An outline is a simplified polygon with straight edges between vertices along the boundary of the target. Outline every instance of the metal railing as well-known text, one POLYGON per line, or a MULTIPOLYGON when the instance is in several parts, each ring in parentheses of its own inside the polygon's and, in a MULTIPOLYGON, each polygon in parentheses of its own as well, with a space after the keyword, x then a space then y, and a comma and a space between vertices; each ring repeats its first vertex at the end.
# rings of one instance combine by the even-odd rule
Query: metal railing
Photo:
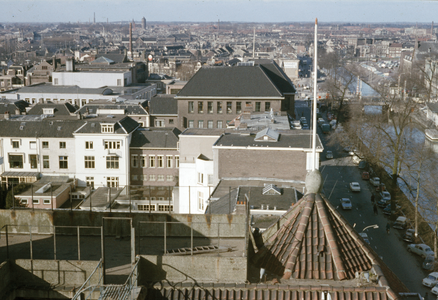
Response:
POLYGON ((103 281, 103 261, 104 260, 100 259, 98 264, 94 270, 87 279, 82 285, 72 299, 72 300, 83 299, 89 299, 92 294, 95 290, 96 288, 100 288, 100 293, 102 293, 102 286, 101 282, 103 281), (99 277, 98 284, 96 285, 89 285, 90 282, 92 277, 96 272, 98 269, 99 271, 99 277), (88 294, 85 298, 85 295, 82 299, 81 296, 87 290, 88 294))

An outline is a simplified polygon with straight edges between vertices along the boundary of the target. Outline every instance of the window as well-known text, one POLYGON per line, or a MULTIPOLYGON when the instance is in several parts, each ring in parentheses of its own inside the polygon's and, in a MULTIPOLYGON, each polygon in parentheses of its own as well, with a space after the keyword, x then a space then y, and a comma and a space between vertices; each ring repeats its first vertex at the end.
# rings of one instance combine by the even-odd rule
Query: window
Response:
POLYGON ((175 167, 178 168, 179 168, 179 156, 175 156, 175 167))
POLYGON ((59 156, 59 168, 62 169, 67 169, 68 167, 68 156, 59 156))
POLYGON ((120 141, 105 141, 105 149, 120 149, 120 141))
POLYGON ((203 109, 203 101, 198 101, 198 113, 203 113, 204 112, 203 109))
POLYGON ((117 79, 117 86, 122 86, 122 80, 121 79, 117 79))
POLYGON ((147 163, 146 156, 141 156, 140 159, 141 166, 142 168, 146 168, 147 167, 147 163))
POLYGON ((149 156, 149 167, 154 168, 156 167, 156 158, 153 156, 149 156))
POLYGON ((66 147, 66 142, 59 142, 59 148, 61 149, 65 149, 66 147))
POLYGON ((49 156, 47 155, 43 155, 43 168, 45 168, 45 169, 50 167, 49 160, 49 156))
POLYGON ((131 163, 132 167, 137 168, 138 166, 138 156, 136 155, 132 155, 131 158, 131 163))
POLYGON ((93 168, 94 170, 95 166, 95 157, 93 156, 85 156, 84 158, 85 164, 85 168, 93 168))
POLYGON ((38 162, 37 157, 37 155, 29 155, 30 165, 31 169, 36 169, 37 167, 38 162))
POLYGON ((166 180, 169 181, 173 181, 173 175, 167 175, 167 176, 166 180))
POLYGON ((212 120, 208 120, 207 123, 207 128, 212 129, 213 127, 213 121, 212 120))
POLYGON ((39 204, 40 203, 39 199, 33 199, 32 203, 33 201, 33 204, 39 204))
POLYGON ((241 113, 241 102, 236 102, 236 113, 241 113))
POLYGON ((208 185, 213 185, 213 176, 214 175, 210 174, 208 176, 208 185))
POLYGON ((113 133, 114 131, 114 124, 101 124, 101 132, 104 133, 113 133))
POLYGON ((188 124, 188 128, 194 128, 194 121, 193 120, 189 120, 188 124))
POLYGON ((174 119, 169 119, 169 124, 173 125, 174 123, 174 119))
POLYGON ((26 204, 27 206, 28 202, 28 199, 21 199, 20 202, 22 204, 26 204))
POLYGON ((92 188, 93 190, 94 188, 94 177, 86 177, 86 185, 92 188))
POLYGON ((58 78, 54 78, 54 84, 57 85, 58 85, 58 78))
POLYGON ((42 144, 42 148, 49 148, 49 142, 47 141, 43 141, 42 144))
POLYGON ((118 187, 119 185, 119 178, 117 177, 107 177, 107 187, 118 187))
POLYGON ((158 205, 159 207, 159 209, 157 210, 162 211, 173 211, 173 205, 163 205, 165 204, 161 205, 162 204, 158 205))
POLYGON ((204 125, 204 121, 202 120, 198 120, 198 128, 202 128, 204 127, 203 123, 204 125))
POLYGON ((207 112, 210 114, 214 113, 213 112, 213 102, 209 101, 208 103, 207 101, 207 112))
POLYGON ((217 121, 217 128, 223 128, 223 122, 224 121, 221 120, 217 121))
POLYGON ((23 168, 23 155, 13 155, 9 154, 9 160, 10 168, 23 168))
POLYGON ((164 181, 164 175, 158 175, 157 178, 158 181, 164 181))
POLYGON ((188 113, 194 113, 194 103, 193 101, 189 101, 188 104, 188 113))
POLYGON ((167 168, 172 168, 172 156, 166 156, 166 164, 167 168))
POLYGON ((34 141, 30 141, 29 144, 29 148, 32 149, 36 149, 36 142, 34 141))
POLYGON ((203 192, 198 191, 198 209, 200 210, 204 210, 204 205, 203 192))
POLYGON ((138 206, 138 210, 147 211, 155 211, 156 207, 156 205, 154 204, 151 205, 147 204, 139 204, 138 206))
POLYGON ((93 149, 93 141, 86 141, 85 144, 85 148, 88 149, 93 149))
POLYGON ((271 106, 270 108, 270 102, 265 102, 265 111, 270 111, 271 106))
POLYGON ((155 181, 156 179, 155 175, 149 175, 149 181, 155 181))
POLYGON ((20 142, 18 141, 12 141, 12 147, 16 149, 19 148, 20 142))
POLYGON ((51 199, 44 199, 43 202, 43 204, 50 205, 51 203, 51 199))
POLYGON ((165 123, 164 120, 155 120, 155 127, 165 127, 165 123))
POLYGON ((131 179, 134 181, 138 180, 138 175, 133 175, 132 174, 131 179))
POLYGON ((108 156, 107 155, 106 160, 107 169, 119 169, 119 157, 117 156, 108 156))
POLYGON ((260 112, 261 110, 261 102, 256 102, 255 105, 255 110, 256 112, 260 112))
POLYGON ((217 113, 220 114, 223 112, 222 109, 222 103, 223 102, 219 101, 217 103, 217 113))
POLYGON ((203 173, 198 173, 198 184, 202 184, 203 182, 203 173))
POLYGON ((157 160, 158 168, 164 168, 164 157, 162 156, 157 156, 157 160))
POLYGON ((227 102, 227 112, 228 114, 232 113, 232 102, 227 102))

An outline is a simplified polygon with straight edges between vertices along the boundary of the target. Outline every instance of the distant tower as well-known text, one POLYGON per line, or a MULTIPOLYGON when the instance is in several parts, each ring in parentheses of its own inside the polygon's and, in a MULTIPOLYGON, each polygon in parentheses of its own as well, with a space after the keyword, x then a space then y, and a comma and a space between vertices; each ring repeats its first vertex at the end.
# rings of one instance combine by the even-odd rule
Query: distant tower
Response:
POLYGON ((95 17, 95 13, 94 11, 94 17, 93 22, 95 25, 96 22, 95 17))
POLYGON ((130 23, 129 26, 129 50, 131 57, 132 55, 132 23, 130 23))
POLYGON ((146 20, 144 16, 141 21, 142 23, 142 29, 146 29, 146 20))

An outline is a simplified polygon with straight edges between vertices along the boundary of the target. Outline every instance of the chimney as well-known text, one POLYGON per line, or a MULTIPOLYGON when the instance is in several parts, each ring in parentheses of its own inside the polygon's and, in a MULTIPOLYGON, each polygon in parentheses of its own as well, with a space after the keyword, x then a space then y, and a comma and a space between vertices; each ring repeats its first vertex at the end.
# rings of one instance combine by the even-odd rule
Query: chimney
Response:
POLYGON ((57 65, 56 59, 56 55, 54 55, 52 59, 53 59, 52 63, 53 67, 53 71, 56 71, 57 65))
POLYGON ((17 109, 19 108, 15 109, 15 115, 20 115, 21 114, 19 109, 17 109))
POLYGON ((130 23, 129 26, 129 51, 132 58, 132 23, 130 23))
POLYGON ((70 57, 69 56, 66 60, 66 71, 69 72, 74 72, 75 70, 74 59, 70 57))

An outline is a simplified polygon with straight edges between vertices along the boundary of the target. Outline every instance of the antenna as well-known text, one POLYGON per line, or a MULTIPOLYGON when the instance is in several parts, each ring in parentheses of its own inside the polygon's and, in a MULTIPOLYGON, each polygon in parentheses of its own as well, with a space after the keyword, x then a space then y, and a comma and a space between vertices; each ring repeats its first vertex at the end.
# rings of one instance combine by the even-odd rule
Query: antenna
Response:
POLYGON ((312 170, 316 170, 317 168, 316 155, 316 132, 317 128, 316 124, 317 114, 316 110, 317 106, 317 17, 315 20, 315 24, 314 45, 314 91, 313 112, 313 130, 312 141, 313 139, 312 146, 312 153, 313 163, 312 170))

